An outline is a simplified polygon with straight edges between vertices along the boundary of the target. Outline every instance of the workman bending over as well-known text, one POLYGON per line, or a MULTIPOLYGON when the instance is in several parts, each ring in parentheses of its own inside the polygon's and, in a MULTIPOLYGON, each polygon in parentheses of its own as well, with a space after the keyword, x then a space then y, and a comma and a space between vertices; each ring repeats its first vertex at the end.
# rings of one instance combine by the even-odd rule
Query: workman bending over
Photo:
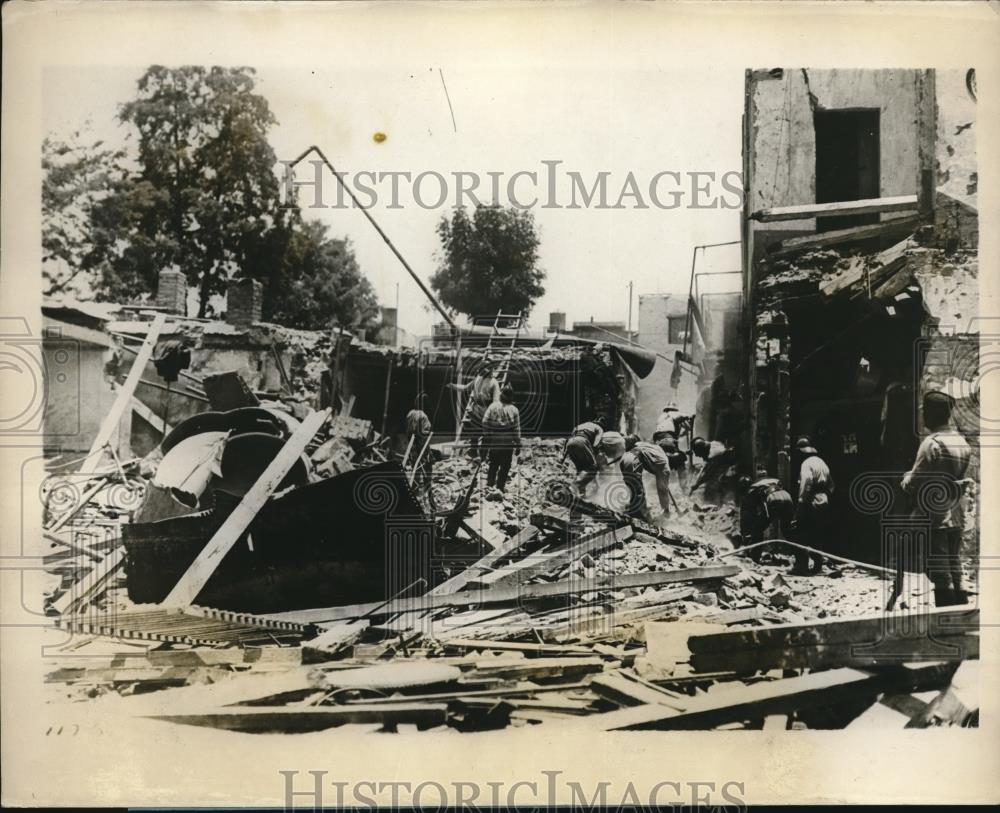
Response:
POLYGON ((648 522, 652 522, 652 515, 646 500, 642 476, 644 471, 654 475, 659 502, 665 516, 670 514, 671 496, 669 490, 669 462, 666 454, 659 444, 640 441, 637 435, 630 435, 625 438, 626 450, 619 463, 620 470, 629 492, 629 506, 627 512, 648 522))
POLYGON ((571 435, 566 441, 560 463, 568 457, 574 464, 577 474, 574 484, 578 496, 583 498, 588 485, 596 478, 598 471, 597 449, 604 433, 603 418, 596 418, 595 420, 583 423, 576 427, 571 435))

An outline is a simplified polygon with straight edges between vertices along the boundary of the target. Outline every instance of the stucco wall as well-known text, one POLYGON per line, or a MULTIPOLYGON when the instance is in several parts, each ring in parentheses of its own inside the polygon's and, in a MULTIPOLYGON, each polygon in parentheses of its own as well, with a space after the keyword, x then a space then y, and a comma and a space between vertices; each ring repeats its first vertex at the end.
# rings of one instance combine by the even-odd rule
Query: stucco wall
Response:
MULTIPOLYGON (((916 194, 918 185, 918 127, 917 80, 922 71, 893 69, 877 70, 851 69, 786 69, 780 72, 754 71, 750 87, 750 117, 751 163, 746 183, 751 210, 815 203, 815 173, 816 167, 814 109, 878 108, 880 112, 880 196, 885 197, 916 194)), ((814 230, 815 219, 758 225, 757 230, 814 230)))

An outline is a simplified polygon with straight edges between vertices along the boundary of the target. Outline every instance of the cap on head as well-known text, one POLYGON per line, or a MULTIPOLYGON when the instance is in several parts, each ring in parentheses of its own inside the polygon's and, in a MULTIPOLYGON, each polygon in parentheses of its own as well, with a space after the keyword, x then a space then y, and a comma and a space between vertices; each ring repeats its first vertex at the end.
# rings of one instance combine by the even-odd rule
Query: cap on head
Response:
POLYGON ((923 398, 923 415, 925 424, 930 427, 936 427, 948 423, 954 404, 954 400, 949 394, 936 390, 926 392, 923 398))
POLYGON ((800 436, 796 442, 796 449, 801 454, 807 455, 818 454, 817 449, 812 444, 811 439, 807 436, 800 436))
POLYGON ((601 439, 600 444, 601 451, 610 462, 616 462, 622 457, 626 450, 626 443, 625 438, 618 432, 610 431, 604 433, 601 439))
POLYGON ((671 411, 675 412, 680 411, 675 401, 669 401, 663 408, 662 412, 671 412, 671 411))
POLYGON ((704 438, 696 437, 691 442, 691 448, 694 453, 700 456, 706 456, 710 449, 710 444, 704 438))

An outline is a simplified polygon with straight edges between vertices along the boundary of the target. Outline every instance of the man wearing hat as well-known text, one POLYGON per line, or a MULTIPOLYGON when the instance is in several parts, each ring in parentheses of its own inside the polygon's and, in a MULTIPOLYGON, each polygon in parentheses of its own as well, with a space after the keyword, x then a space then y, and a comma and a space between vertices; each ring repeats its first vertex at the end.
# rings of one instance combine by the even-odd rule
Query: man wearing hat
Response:
MULTIPOLYGON (((799 493, 796 514, 797 540, 810 547, 822 550, 827 550, 832 518, 830 514, 830 497, 835 487, 829 468, 807 436, 802 436, 797 440, 796 449, 801 458, 799 477, 799 493)), ((821 556, 797 549, 795 566, 791 572, 796 575, 814 575, 822 568, 823 560, 821 556)))
POLYGON ((577 474, 575 485, 578 496, 584 497, 587 486, 596 478, 598 471, 598 464, 596 452, 604 433, 602 418, 596 418, 592 421, 585 422, 576 427, 566 442, 560 463, 568 457, 574 464, 577 474))
POLYGON ((917 507, 914 513, 922 519, 929 519, 931 524, 930 557, 928 564, 928 575, 934 586, 936 607, 967 603, 967 597, 962 584, 961 562, 959 556, 964 518, 962 495, 965 486, 970 482, 966 477, 971 455, 970 447, 962 435, 949 425, 954 400, 944 392, 930 391, 923 398, 923 421, 930 434, 920 443, 912 469, 905 474, 902 481, 902 491, 916 496, 917 507), (921 485, 930 482, 947 484, 951 499, 944 505, 937 500, 921 499, 919 493, 921 485))
POLYGON ((463 384, 449 383, 447 387, 459 391, 471 391, 471 404, 469 415, 472 434, 471 443, 471 450, 474 457, 478 454, 484 413, 489 405, 500 400, 500 385, 494 374, 495 364, 489 357, 483 359, 480 369, 472 380, 463 384))
POLYGON ((662 410, 658 417, 655 429, 652 436, 652 440, 655 444, 668 435, 672 436, 676 439, 679 434, 675 419, 680 411, 674 401, 670 401, 662 410))
POLYGON ((670 514, 671 496, 669 490, 669 463, 666 454, 660 445, 642 441, 635 435, 629 435, 624 440, 625 451, 620 460, 619 467, 629 493, 629 502, 627 513, 647 521, 652 521, 651 512, 646 502, 643 481, 643 471, 654 474, 660 504, 665 516, 670 514))

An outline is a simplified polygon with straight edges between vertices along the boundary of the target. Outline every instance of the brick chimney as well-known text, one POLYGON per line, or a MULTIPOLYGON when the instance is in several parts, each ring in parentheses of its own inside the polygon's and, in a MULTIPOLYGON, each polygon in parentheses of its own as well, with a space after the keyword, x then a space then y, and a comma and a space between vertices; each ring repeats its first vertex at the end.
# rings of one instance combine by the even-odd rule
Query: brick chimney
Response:
POLYGON ((226 321, 230 324, 242 328, 247 328, 261 320, 262 308, 262 295, 263 285, 258 281, 244 278, 229 281, 227 291, 227 300, 226 321))
POLYGON ((187 315, 187 282, 185 274, 176 268, 160 270, 157 282, 156 307, 167 309, 169 313, 185 316, 187 315))

